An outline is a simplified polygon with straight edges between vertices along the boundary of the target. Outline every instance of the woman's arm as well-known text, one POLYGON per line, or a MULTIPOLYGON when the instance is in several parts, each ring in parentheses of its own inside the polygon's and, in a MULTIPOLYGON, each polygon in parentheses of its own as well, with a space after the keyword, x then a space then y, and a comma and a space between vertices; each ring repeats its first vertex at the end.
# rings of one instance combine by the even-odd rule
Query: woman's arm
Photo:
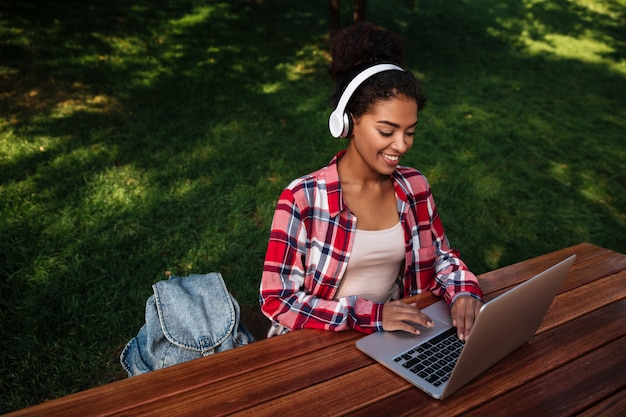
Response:
POLYGON ((336 300, 331 298, 338 281, 332 274, 336 272, 337 259, 333 259, 333 248, 321 238, 309 236, 308 230, 317 230, 308 222, 319 222, 322 229, 326 230, 326 225, 319 215, 310 215, 311 208, 300 209, 296 203, 295 192, 288 188, 280 196, 274 215, 265 259, 260 291, 261 308, 264 314, 274 322, 290 329, 309 328, 339 331, 349 329, 354 329, 366 333, 382 329, 382 314, 383 304, 375 303, 356 296, 344 297, 336 300), (327 265, 326 269, 317 267, 327 265))

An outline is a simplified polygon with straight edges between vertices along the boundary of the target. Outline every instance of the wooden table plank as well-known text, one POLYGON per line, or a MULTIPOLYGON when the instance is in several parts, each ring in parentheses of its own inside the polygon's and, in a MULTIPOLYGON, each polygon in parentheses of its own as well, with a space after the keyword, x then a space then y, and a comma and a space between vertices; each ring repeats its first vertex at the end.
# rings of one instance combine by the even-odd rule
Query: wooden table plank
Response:
POLYGON ((578 417, 586 417, 609 416, 620 416, 624 415, 626 408, 626 389, 623 389, 618 392, 608 397, 581 413, 578 417))
MULTIPOLYGON (((552 330, 548 330, 532 339, 530 344, 524 345, 465 387, 444 401, 435 400, 407 383, 407 389, 395 395, 381 395, 381 401, 355 412, 351 415, 365 416, 372 415, 409 415, 419 412, 420 416, 428 416, 455 415, 464 413, 484 402, 489 402, 501 395, 514 390, 520 385, 540 377, 578 357, 584 355, 613 341, 626 336, 626 299, 601 308, 552 330), (554 346, 560 346, 557 351, 554 346)), ((398 377, 391 373, 387 379, 380 378, 381 389, 387 384, 389 379, 398 377)), ((372 367, 382 366, 376 364, 372 367)))
POLYGON ((625 336, 567 364, 541 378, 536 379, 520 387, 465 414, 467 416, 500 416, 507 417, 513 415, 540 416, 544 417, 570 415, 574 415, 586 409, 609 395, 618 392, 626 387, 626 359, 623 354, 626 350, 626 338, 625 336))
POLYGON ((546 330, 557 326, 565 322, 588 313, 602 306, 607 305, 616 301, 626 298, 626 269, 620 272, 592 282, 582 287, 578 287, 560 294, 556 296, 537 332, 540 333, 546 330), (576 309, 571 307, 576 305, 576 309))
POLYGON ((626 269, 626 255, 613 252, 598 254, 591 259, 587 258, 575 263, 572 268, 567 280, 564 290, 572 289, 579 286, 585 285, 602 277, 615 274, 626 269))
POLYGON ((561 289, 563 291, 585 285, 603 277, 617 273, 626 269, 626 256, 600 248, 586 244, 577 246, 571 249, 560 251, 534 258, 532 263, 527 264, 523 263, 511 265, 479 276, 479 281, 487 300, 494 298, 504 292, 539 273, 558 262, 575 253, 577 258, 569 273, 566 281, 561 289), (590 249, 598 249, 594 252, 590 252, 590 249))
POLYGON ((39 413, 47 417, 96 416, 103 416, 123 413, 127 410, 145 404, 150 404, 169 397, 175 397, 183 392, 198 389, 209 384, 216 384, 223 380, 247 373, 254 373, 265 367, 284 362, 292 358, 346 342, 352 342, 359 337, 359 333, 347 332, 336 334, 321 331, 303 330, 300 335, 294 333, 271 339, 253 343, 249 345, 196 360, 80 392, 8 414, 12 417, 31 415, 39 413), (210 362, 209 370, 204 362, 210 362), (93 408, 97 402, 98 408, 93 408))
POLYGON ((492 293, 506 289, 528 279, 544 270, 551 265, 555 264, 576 253, 577 257, 576 263, 587 262, 597 263, 594 260, 599 256, 606 255, 610 256, 621 255, 606 249, 586 243, 582 243, 577 245, 546 254, 521 262, 500 268, 480 275, 480 284, 482 289, 485 294, 492 293))
POLYGON ((390 395, 406 390, 410 385, 383 367, 372 365, 307 388, 290 395, 282 397, 276 401, 266 402, 256 407, 246 409, 234 415, 243 417, 248 416, 260 417, 265 416, 298 417, 308 414, 302 412, 312 404, 319 404, 315 409, 315 417, 334 416, 340 416, 354 408, 356 409, 378 401, 380 396, 381 384, 384 383, 384 391, 390 395))
POLYGON ((353 341, 342 344, 336 344, 301 356, 299 362, 285 361, 276 363, 272 366, 249 372, 243 379, 238 375, 183 392, 161 399, 157 402, 147 403, 124 412, 131 412, 133 416, 151 416, 165 414, 181 413, 186 415, 201 414, 209 410, 212 416, 226 415, 266 401, 275 400, 291 393, 297 394, 308 387, 356 370, 370 363, 370 360, 362 355, 344 355, 347 346, 353 346, 353 341))

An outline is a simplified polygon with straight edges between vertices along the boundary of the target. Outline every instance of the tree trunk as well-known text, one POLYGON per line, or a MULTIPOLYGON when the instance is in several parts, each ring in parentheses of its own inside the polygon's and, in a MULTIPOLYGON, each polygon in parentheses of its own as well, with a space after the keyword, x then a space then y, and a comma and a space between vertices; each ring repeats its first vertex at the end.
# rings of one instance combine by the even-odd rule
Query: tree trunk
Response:
POLYGON ((329 28, 331 32, 335 30, 340 30, 340 0, 329 0, 329 28))
MULTIPOLYGON (((340 0, 329 0, 329 27, 330 31, 338 30, 341 28, 340 17, 340 0)), ((354 3, 353 22, 357 23, 365 21, 366 17, 367 7, 367 0, 355 0, 354 3)))
POLYGON ((366 17, 367 4, 367 0, 355 0, 354 5, 354 12, 353 17, 354 23, 357 23, 365 21, 366 17))

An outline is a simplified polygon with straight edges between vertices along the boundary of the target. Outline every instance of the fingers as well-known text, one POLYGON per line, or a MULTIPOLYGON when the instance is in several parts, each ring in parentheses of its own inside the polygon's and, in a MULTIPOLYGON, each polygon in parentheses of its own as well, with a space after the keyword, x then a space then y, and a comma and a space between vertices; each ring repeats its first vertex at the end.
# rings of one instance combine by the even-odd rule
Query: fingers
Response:
MULTIPOLYGON (((409 304, 399 301, 392 301, 384 305, 383 310, 383 329, 387 331, 400 330, 415 334, 420 334, 419 326, 430 328, 435 327, 432 319, 418 309, 415 304, 409 304)), ((453 326, 457 327, 457 333, 460 340, 468 340, 474 323, 482 305, 481 301, 471 296, 460 296, 454 302, 451 312, 453 326)))
POLYGON ((451 314, 453 322, 453 326, 457 327, 457 333, 460 340, 468 340, 472 328, 481 306, 482 306, 482 302, 475 298, 470 296, 460 296, 455 301, 452 307, 451 314))
POLYGON ((400 330, 415 334, 421 334, 416 325, 431 328, 435 326, 432 320, 418 309, 415 304, 409 304, 399 301, 391 301, 393 302, 386 303, 383 308, 383 329, 387 331, 400 330))

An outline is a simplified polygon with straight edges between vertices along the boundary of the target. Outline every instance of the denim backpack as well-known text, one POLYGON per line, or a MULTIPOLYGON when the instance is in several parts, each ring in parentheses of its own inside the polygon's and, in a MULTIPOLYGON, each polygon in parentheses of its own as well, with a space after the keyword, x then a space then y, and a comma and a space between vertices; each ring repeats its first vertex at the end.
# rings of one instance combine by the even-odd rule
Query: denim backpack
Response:
POLYGON ((120 356, 120 362, 130 377, 216 353, 254 342, 254 338, 240 322, 240 310, 237 301, 227 290, 221 274, 215 272, 207 274, 195 274, 184 278, 173 276, 168 280, 159 281, 152 286, 154 294, 149 297, 146 303, 145 322, 136 336, 129 341, 120 356))

